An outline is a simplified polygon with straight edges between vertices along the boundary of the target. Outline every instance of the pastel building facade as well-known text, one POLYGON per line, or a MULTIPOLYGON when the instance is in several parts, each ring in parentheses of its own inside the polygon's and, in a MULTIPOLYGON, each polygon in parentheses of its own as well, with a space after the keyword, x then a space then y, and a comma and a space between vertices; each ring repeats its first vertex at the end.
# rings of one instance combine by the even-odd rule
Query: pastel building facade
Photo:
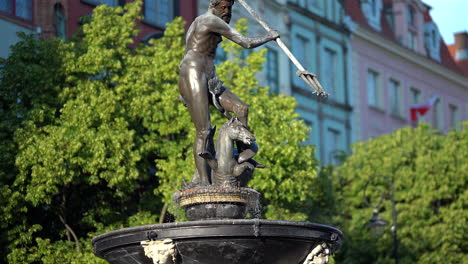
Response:
MULTIPOLYGON (((330 95, 327 100, 323 100, 312 94, 312 90, 296 75, 297 69, 275 42, 268 43, 267 61, 264 66, 264 71, 257 75, 262 85, 269 86, 272 92, 285 94, 296 98, 298 105, 296 110, 307 125, 312 128, 307 143, 317 145, 316 154, 323 163, 335 162, 335 154, 341 150, 348 150, 352 134, 351 121, 352 109, 350 100, 348 68, 350 56, 349 33, 344 22, 344 8, 340 1, 328 0, 305 1, 301 0, 253 0, 247 2, 271 27, 280 33, 281 38, 307 70, 317 74, 320 81, 330 95)), ((249 22, 249 35, 253 36, 267 33, 244 9, 241 5, 235 4, 233 11, 233 24, 240 18, 247 18, 249 22)), ((205 13, 208 7, 209 1, 199 1, 199 13, 205 13)))
MULTIPOLYGON (((180 16, 189 21, 193 21, 197 14, 197 0, 143 0, 143 4, 142 11, 143 19, 137 22, 137 26, 140 30, 136 40, 145 42, 152 38, 157 38, 161 36, 168 22, 172 21, 175 17, 180 16)), ((134 0, 68 0, 70 6, 67 21, 67 37, 77 31, 82 19, 91 14, 93 9, 98 5, 103 4, 114 7, 119 5, 123 5, 134 0)))
POLYGON ((312 128, 309 143, 317 146, 316 152, 322 164, 335 163, 335 157, 338 151, 348 151, 352 138, 352 105, 349 88, 349 72, 350 50, 349 41, 350 35, 344 20, 344 9, 341 1, 329 0, 304 1, 300 0, 288 0, 286 4, 289 11, 289 27, 292 51, 309 71, 316 73, 323 87, 331 95, 325 100, 311 94, 311 90, 296 74, 297 69, 290 64, 291 88, 291 95, 295 97, 299 104, 297 111, 308 125, 312 128))
POLYGON ((19 39, 16 33, 19 32, 23 32, 29 34, 35 33, 38 29, 36 25, 36 22, 40 16, 38 11, 38 7, 37 3, 30 1, 0 0, 0 33, 1 37, 0 46, 0 58, 6 59, 10 52, 10 46, 16 43, 19 39))
POLYGON ((442 132, 446 132, 463 120, 468 120, 468 80, 467 75, 451 55, 447 46, 441 37, 436 23, 430 16, 430 7, 419 0, 346 0, 345 6, 352 35, 351 42, 351 87, 354 110, 353 115, 353 141, 359 141, 385 134, 406 126, 416 125, 410 119, 410 108, 415 105, 427 102, 432 98, 437 98, 428 113, 418 120, 430 123, 442 132))
MULTIPOLYGON (((0 0, 0 30, 1 34, 0 49, 0 58, 7 58, 10 52, 10 46, 18 41, 17 32, 24 32, 37 35, 42 38, 49 38, 58 37, 66 40, 75 33, 86 17, 92 14, 94 8, 99 5, 104 4, 115 7, 135 0, 0 0)), ((142 13, 144 17, 137 25, 141 31, 136 39, 142 41, 146 41, 150 39, 159 37, 165 28, 166 23, 170 21, 177 16, 181 16, 188 21, 192 21, 197 15, 197 0, 143 0, 143 8, 142 13)))

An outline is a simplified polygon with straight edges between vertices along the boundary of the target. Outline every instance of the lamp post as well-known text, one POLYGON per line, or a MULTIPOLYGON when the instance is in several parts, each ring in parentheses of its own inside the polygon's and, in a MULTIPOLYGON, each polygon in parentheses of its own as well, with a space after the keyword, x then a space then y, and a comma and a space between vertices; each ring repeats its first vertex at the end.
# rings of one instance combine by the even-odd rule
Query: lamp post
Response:
POLYGON ((366 226, 370 228, 372 233, 377 236, 379 236, 383 233, 385 226, 389 224, 380 218, 378 208, 382 203, 386 199, 390 199, 392 204, 392 215, 393 221, 391 229, 393 231, 394 245, 394 252, 395 264, 399 264, 398 248, 397 225, 397 217, 396 204, 394 196, 394 188, 393 181, 389 178, 383 175, 376 175, 371 178, 366 184, 364 188, 364 200, 368 206, 374 208, 372 217, 369 221, 366 226), (381 195, 379 202, 376 204, 372 204, 366 194, 366 192, 368 185, 378 178, 383 179, 389 184, 391 193, 390 192, 390 197, 386 196, 382 189, 378 189, 381 195))

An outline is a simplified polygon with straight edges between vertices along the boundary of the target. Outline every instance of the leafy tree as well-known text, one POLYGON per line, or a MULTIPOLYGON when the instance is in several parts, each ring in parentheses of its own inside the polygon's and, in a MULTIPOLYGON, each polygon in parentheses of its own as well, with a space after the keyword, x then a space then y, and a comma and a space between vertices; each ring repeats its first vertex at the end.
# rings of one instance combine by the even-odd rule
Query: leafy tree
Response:
POLYGON ((468 166, 468 131, 466 122, 463 130, 454 130, 445 135, 440 134, 430 128, 428 124, 423 124, 415 128, 404 128, 389 135, 385 135, 368 141, 354 144, 353 153, 342 166, 335 171, 336 190, 340 205, 341 218, 338 225, 345 230, 346 244, 337 257, 337 263, 394 263, 393 248, 393 234, 388 226, 380 239, 373 237, 366 226, 372 215, 372 208, 368 207, 363 198, 363 192, 367 182, 366 197, 374 204, 378 204, 382 194, 385 198, 379 207, 380 215, 386 222, 392 223, 392 208, 390 199, 391 189, 388 181, 370 180, 374 175, 383 175, 393 180, 396 204, 400 263, 465 263, 467 258, 467 236, 468 166))
MULTIPOLYGON (((183 21, 179 18, 169 24, 162 38, 151 42, 149 46, 133 44, 138 31, 134 25, 140 17, 141 0, 122 7, 110 8, 106 6, 98 6, 76 41, 64 43, 59 40, 45 41, 26 36, 15 47, 4 68, 0 72, 2 91, 0 101, 2 171, 0 175, 1 256, 6 256, 9 263, 105 263, 93 256, 89 239, 97 234, 124 227, 156 223, 161 216, 161 209, 172 203, 171 194, 180 188, 182 179, 190 180, 194 169, 192 150, 194 131, 188 112, 178 100, 178 65, 184 53, 183 36, 183 21)), ((321 199, 316 178, 316 163, 313 147, 300 144, 307 138, 307 128, 294 112, 295 100, 281 95, 270 95, 267 87, 259 87, 254 74, 262 69, 264 51, 254 52, 245 59, 240 58, 240 48, 229 42, 224 47, 233 59, 219 66, 218 73, 230 88, 251 106, 251 127, 255 130, 261 150, 257 159, 268 166, 264 171, 258 170, 250 186, 263 192, 267 218, 294 220, 304 220, 315 214, 305 209, 321 199)), ((219 126, 225 121, 220 114, 213 113, 213 123, 219 126)), ((239 30, 246 31, 246 24, 244 20, 239 25, 239 30)))
MULTIPOLYGON (((6 246, 11 237, 15 236, 23 230, 24 216, 27 212, 27 208, 24 202, 23 196, 14 182, 19 171, 15 165, 15 159, 18 154, 19 145, 14 139, 14 133, 22 126, 22 122, 26 120, 38 127, 43 126, 55 118, 59 102, 57 98, 60 89, 60 85, 65 79, 62 67, 62 59, 59 55, 63 50, 60 41, 56 40, 39 41, 34 37, 19 32, 18 36, 23 39, 11 48, 12 52, 8 59, 4 61, 5 65, 0 70, 0 80, 1 84, 0 95, 0 162, 1 166, 0 177, 0 263, 6 255, 6 246)), ((28 241, 27 235, 18 237, 18 241, 28 241)), ((30 226, 31 230, 36 230, 38 226, 30 226)))

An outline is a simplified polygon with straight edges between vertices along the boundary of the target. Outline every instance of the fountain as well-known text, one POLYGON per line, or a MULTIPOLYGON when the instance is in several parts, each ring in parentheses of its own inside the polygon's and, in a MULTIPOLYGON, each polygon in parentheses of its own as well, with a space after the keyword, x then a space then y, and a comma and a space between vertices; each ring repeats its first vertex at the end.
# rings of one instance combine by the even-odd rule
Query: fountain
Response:
POLYGON ((194 149, 196 169, 191 183, 185 184, 180 191, 174 194, 173 199, 185 212, 190 221, 142 226, 122 229, 97 236, 92 240, 95 255, 106 260, 111 264, 304 264, 314 264, 327 263, 331 254, 340 248, 343 237, 342 231, 329 226, 311 223, 260 219, 259 201, 260 193, 246 186, 255 169, 266 167, 252 159, 258 150, 254 135, 248 130, 247 119, 248 108, 240 99, 227 89, 216 76, 211 54, 214 54, 222 35, 243 46, 254 47, 279 38, 276 32, 270 31, 266 36, 251 38, 243 36, 228 26, 233 0, 211 0, 208 12, 194 20, 188 32, 186 53, 180 67, 179 89, 183 102, 188 108, 197 131, 197 136, 194 149), (213 141, 215 128, 211 128, 208 106, 210 102, 229 119, 219 131, 215 149, 213 141), (206 87, 206 93, 195 92, 201 87, 206 87), (232 117, 230 112, 234 113, 236 117, 232 117))

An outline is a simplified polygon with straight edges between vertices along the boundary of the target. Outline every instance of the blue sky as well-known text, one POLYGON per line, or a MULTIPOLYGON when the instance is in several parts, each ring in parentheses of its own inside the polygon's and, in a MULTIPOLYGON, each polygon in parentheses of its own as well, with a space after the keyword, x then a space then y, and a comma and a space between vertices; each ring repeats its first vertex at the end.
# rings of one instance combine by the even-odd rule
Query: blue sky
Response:
POLYGON ((468 31, 468 0, 424 0, 422 1, 434 8, 430 12, 431 16, 438 26, 442 36, 445 42, 450 45, 454 43, 453 33, 464 31, 468 31))

